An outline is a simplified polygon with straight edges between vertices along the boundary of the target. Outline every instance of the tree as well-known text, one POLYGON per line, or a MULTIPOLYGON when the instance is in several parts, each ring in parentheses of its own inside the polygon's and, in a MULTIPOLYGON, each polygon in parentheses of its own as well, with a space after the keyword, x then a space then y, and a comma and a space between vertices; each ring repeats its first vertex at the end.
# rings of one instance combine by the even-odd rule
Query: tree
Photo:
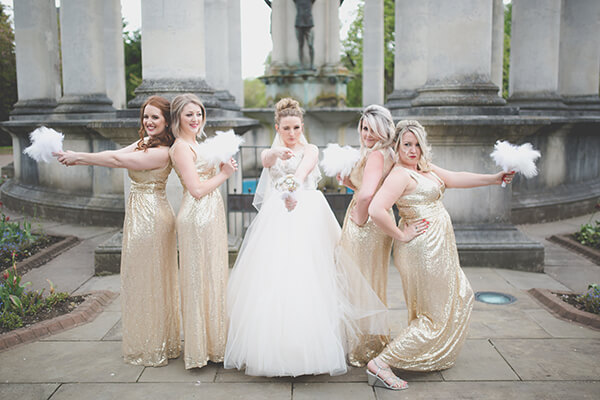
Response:
MULTIPOLYGON (((347 37, 342 43, 343 52, 342 57, 342 62, 347 69, 351 72, 354 77, 348 84, 347 91, 347 105, 351 107, 360 107, 362 103, 363 35, 364 0, 358 6, 356 18, 350 26, 347 37)), ((394 35, 395 29, 395 9, 394 0, 384 0, 384 75, 385 93, 387 97, 393 90, 395 41, 394 35)))
POLYGON ((503 70, 502 95, 506 100, 508 97, 508 83, 509 79, 510 57, 511 36, 512 18, 512 3, 510 3, 505 5, 504 12, 504 43, 503 70))
POLYGON ((251 79, 244 79, 244 108, 262 108, 267 107, 266 92, 266 85, 260 80, 256 78, 251 79))
POLYGON ((135 97, 134 90, 142 83, 142 71, 141 48, 141 33, 139 29, 132 31, 126 31, 126 22, 123 25, 123 34, 125 58, 125 76, 126 82, 127 102, 135 97))
POLYGON ((10 111, 17 100, 16 60, 15 55, 14 33, 8 16, 5 12, 5 5, 0 4, 0 121, 8 120, 10 111))

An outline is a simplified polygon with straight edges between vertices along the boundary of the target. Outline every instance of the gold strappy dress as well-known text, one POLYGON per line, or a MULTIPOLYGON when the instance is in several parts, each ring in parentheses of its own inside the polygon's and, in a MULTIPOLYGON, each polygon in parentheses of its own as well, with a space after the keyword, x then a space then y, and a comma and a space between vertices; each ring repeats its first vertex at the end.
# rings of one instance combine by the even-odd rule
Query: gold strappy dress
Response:
POLYGON ((128 171, 131 182, 131 190, 126 204, 122 247, 121 266, 122 344, 122 349, 125 361, 134 365, 155 366, 167 365, 169 358, 177 358, 181 352, 179 294, 174 213, 167 199, 165 189, 166 181, 171 170, 171 162, 163 168, 139 171, 128 171))
POLYGON ((400 198, 396 203, 402 218, 400 223, 411 223, 423 218, 430 222, 429 228, 421 235, 406 243, 395 242, 393 253, 395 265, 401 274, 404 294, 408 311, 408 325, 384 350, 379 356, 383 361, 396 368, 417 371, 433 371, 447 369, 453 365, 466 337, 472 309, 474 297, 472 289, 460 266, 453 229, 450 218, 441 201, 444 189, 443 183, 432 171, 430 179, 417 172, 407 169, 410 175, 418 183, 415 192, 400 198))
MULTIPOLYGON (((218 188, 199 199, 190 195, 182 181, 184 192, 181 205, 176 221, 179 251, 184 340, 184 360, 186 369, 205 366, 209 360, 213 362, 223 362, 226 339, 226 290, 228 274, 228 250, 226 221, 223 201, 218 188)), ((195 165, 201 182, 215 176, 218 171, 217 167, 211 167, 199 156, 198 145, 189 145, 196 156, 195 165)), ((176 173, 181 177, 175 164, 176 173)))
MULTIPOLYGON (((343 225, 340 246, 346 255, 357 265, 364 277, 371 286, 383 304, 387 306, 386 295, 388 269, 392 244, 392 239, 380 230, 370 218, 363 226, 356 225, 350 218, 350 214, 356 203, 356 197, 361 188, 366 160, 366 156, 352 171, 349 178, 356 190, 354 195, 347 209, 343 225)), ((359 367, 364 365, 371 359, 381 352, 390 339, 388 335, 367 335, 359 338, 359 345, 353 348, 348 355, 348 360, 351 365, 359 367)), ((390 152, 383 152, 384 158, 383 175, 376 189, 378 189, 395 163, 390 152)))

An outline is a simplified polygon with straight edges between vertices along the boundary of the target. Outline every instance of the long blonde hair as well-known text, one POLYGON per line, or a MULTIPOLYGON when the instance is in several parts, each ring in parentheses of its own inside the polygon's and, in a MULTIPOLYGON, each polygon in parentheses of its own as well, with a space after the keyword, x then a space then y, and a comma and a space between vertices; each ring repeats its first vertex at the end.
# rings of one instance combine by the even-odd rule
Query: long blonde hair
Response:
POLYGON ((416 120, 401 120, 396 126, 396 133, 394 149, 398 155, 398 148, 401 144, 402 138, 405 133, 410 132, 414 134, 421 149, 421 155, 416 167, 423 172, 427 172, 431 170, 431 160, 432 152, 427 140, 427 133, 424 127, 416 120))
POLYGON ((180 116, 185 106, 191 103, 198 105, 202 111, 202 119, 199 134, 198 136, 202 137, 205 136, 204 129, 206 122, 206 110, 203 104, 199 98, 195 95, 191 93, 187 93, 180 95, 176 96, 171 103, 171 128, 173 135, 177 138, 179 137, 181 132, 180 127, 181 118, 180 116))
POLYGON ((394 123, 391 113, 387 108, 377 105, 368 105, 363 111, 357 127, 358 132, 361 145, 361 159, 367 156, 372 152, 380 149, 384 149, 393 146, 395 136, 394 123), (371 148, 369 148, 364 144, 362 136, 362 129, 365 124, 371 129, 378 142, 371 148))

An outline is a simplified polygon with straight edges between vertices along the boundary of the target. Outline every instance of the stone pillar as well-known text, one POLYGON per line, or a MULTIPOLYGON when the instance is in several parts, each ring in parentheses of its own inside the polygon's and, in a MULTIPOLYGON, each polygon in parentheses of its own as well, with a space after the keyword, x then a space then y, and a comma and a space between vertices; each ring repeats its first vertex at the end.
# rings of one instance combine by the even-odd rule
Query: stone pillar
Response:
POLYGON ((410 107, 410 102, 417 94, 417 89, 423 86, 427 79, 427 19, 428 1, 395 1, 395 52, 394 75, 394 90, 387 100, 387 107, 391 109, 410 107))
POLYGON ((60 11, 62 61, 63 95, 55 112, 58 118, 92 118, 108 112, 113 112, 112 101, 107 97, 104 55, 104 2, 100 0, 90 0, 86 1, 74 0, 62 0, 60 11))
POLYGON ((491 82, 492 13, 493 5, 491 1, 472 0, 436 1, 431 0, 429 5, 428 16, 429 14, 427 41, 427 83, 418 90, 419 94, 411 103, 415 106, 479 106, 502 105, 506 103, 498 94, 498 87, 491 82))
MULTIPOLYGON (((281 69, 287 67, 286 44, 292 46, 294 45, 290 42, 295 41, 294 36, 288 37, 289 29, 287 29, 289 24, 288 20, 288 4, 284 1, 279 0, 271 2, 271 34, 273 45, 271 55, 271 61, 268 74, 275 74, 281 69)), ((293 19, 291 23, 293 24, 293 19)))
POLYGON ((372 104, 382 104, 385 96, 384 79, 384 0, 370 0, 364 2, 363 37, 363 42, 362 101, 363 107, 372 104))
POLYGON ((106 80, 106 91, 107 95, 112 101, 114 108, 121 109, 126 107, 125 61, 124 58, 124 46, 123 42, 121 6, 120 0, 104 0, 104 56, 106 80))
POLYGON ((191 92, 199 96, 207 108, 218 108, 219 102, 214 95, 214 89, 206 82, 205 43, 205 0, 143 0, 142 5, 142 83, 135 91, 136 97, 127 104, 129 108, 138 108, 151 95, 157 94, 170 98, 182 93, 191 92))
POLYGON ((580 109, 600 109, 600 99, 598 95, 600 72, 600 2, 596 0, 563 0, 562 7, 560 29, 559 91, 563 98, 564 102, 570 106, 580 109))
POLYGON ((60 73, 59 45, 57 23, 57 11, 54 0, 22 0, 14 2, 14 19, 18 99, 10 119, 32 118, 31 114, 46 114, 52 112, 61 94, 60 73))
POLYGON ((231 94, 235 97, 235 103, 240 107, 244 105, 244 91, 242 75, 241 52, 242 52, 241 43, 241 9, 240 0, 228 0, 228 7, 229 29, 228 35, 229 45, 229 81, 226 87, 231 94))
POLYGON ((211 38, 206 43, 206 78, 210 86, 216 89, 215 95, 220 101, 222 106, 229 108, 236 108, 235 101, 231 93, 227 90, 230 80, 230 41, 229 37, 231 21, 229 17, 229 9, 228 0, 205 0, 205 37, 211 38))
POLYGON ((504 40, 504 7, 503 0, 493 0, 492 31, 491 79, 494 85, 495 85, 499 88, 498 95, 502 97, 503 79, 504 40))
POLYGON ((521 110, 530 109, 564 108, 558 89, 561 4, 561 0, 514 0, 512 4, 512 22, 509 82, 509 103, 520 106, 521 110))

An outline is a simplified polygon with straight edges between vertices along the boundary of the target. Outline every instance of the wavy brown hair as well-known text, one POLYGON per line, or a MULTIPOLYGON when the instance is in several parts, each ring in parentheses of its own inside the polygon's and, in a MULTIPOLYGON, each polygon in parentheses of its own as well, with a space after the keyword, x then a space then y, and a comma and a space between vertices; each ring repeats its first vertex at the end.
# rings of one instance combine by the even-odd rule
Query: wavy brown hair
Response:
POLYGON ((139 132, 140 139, 137 144, 136 150, 140 150, 145 151, 149 148, 161 146, 171 146, 175 139, 171 131, 171 116, 170 111, 171 107, 169 101, 162 97, 158 96, 151 96, 145 101, 140 110, 140 127, 139 132), (160 110, 166 122, 165 129, 163 132, 153 137, 149 137, 147 141, 145 139, 144 116, 145 108, 149 105, 154 106, 160 110))

